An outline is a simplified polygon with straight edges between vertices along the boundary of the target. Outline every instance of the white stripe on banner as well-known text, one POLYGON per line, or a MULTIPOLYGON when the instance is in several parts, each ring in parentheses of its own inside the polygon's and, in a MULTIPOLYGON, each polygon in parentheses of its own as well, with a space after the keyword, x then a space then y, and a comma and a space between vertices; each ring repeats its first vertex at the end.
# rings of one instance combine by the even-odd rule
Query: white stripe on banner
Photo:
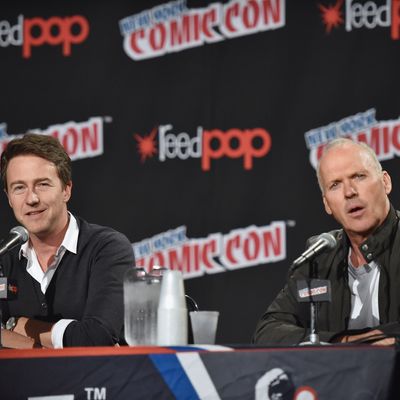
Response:
POLYGON ((42 396, 28 397, 28 400, 74 400, 74 395, 53 395, 49 396, 42 396))
POLYGON ((219 345, 208 345, 203 344, 199 345, 191 345, 193 346, 200 349, 210 351, 234 351, 234 349, 230 347, 219 345))
POLYGON ((180 353, 176 354, 176 355, 184 370, 186 374, 196 391, 198 395, 201 400, 220 400, 218 393, 198 353, 186 352, 188 353, 180 353))

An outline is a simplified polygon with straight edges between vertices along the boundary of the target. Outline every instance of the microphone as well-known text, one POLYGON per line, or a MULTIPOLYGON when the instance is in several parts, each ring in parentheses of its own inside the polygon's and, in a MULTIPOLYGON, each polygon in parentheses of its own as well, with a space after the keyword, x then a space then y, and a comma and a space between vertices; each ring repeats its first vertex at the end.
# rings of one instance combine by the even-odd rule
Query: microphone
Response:
POLYGON ((335 247, 337 242, 335 238, 332 234, 328 233, 323 233, 318 236, 314 243, 306 250, 294 261, 291 267, 292 270, 298 267, 305 262, 311 260, 318 255, 322 253, 335 247))
POLYGON ((28 232, 23 226, 16 226, 10 230, 8 238, 4 240, 0 243, 0 256, 4 254, 9 251, 15 247, 28 241, 29 237, 29 233, 28 232))

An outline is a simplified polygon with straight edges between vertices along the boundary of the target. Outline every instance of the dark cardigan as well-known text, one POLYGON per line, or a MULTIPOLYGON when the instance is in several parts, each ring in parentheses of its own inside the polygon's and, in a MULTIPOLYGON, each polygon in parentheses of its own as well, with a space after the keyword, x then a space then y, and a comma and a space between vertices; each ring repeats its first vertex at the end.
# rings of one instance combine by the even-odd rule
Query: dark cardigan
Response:
POLYGON ((123 319, 123 277, 127 269, 134 265, 134 258, 131 244, 124 235, 110 228, 88 223, 77 217, 79 228, 79 235, 77 249, 77 255, 66 251, 57 269, 45 294, 41 293, 40 284, 29 275, 26 270, 27 260, 23 257, 19 258, 19 247, 0 258, 5 277, 17 280, 18 294, 15 300, 2 301, 3 323, 11 316, 16 317, 23 316, 50 322, 56 322, 61 319, 76 319, 66 329, 63 339, 63 346, 104 346, 116 344, 122 337, 123 319))

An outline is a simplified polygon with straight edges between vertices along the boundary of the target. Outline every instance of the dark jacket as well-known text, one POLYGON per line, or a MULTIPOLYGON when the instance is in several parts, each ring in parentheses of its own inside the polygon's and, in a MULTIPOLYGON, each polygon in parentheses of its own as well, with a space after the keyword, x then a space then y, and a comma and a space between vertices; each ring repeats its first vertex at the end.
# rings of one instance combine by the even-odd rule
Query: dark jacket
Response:
POLYGON ((131 244, 124 235, 110 228, 88 223, 80 218, 76 218, 79 226, 79 233, 77 249, 77 255, 66 251, 55 273, 45 294, 41 293, 40 284, 29 275, 26 270, 27 260, 23 257, 19 258, 20 246, 0 258, 0 262, 6 277, 16 280, 18 288, 18 294, 15 300, 2 301, 3 323, 11 316, 16 317, 23 316, 50 322, 56 322, 61 319, 76 319, 70 323, 64 332, 63 341, 63 346, 100 346, 113 345, 120 339, 123 325, 123 277, 126 270, 134 265, 134 258, 131 244))
MULTIPOLYGON (((375 260, 380 267, 379 294, 379 301, 380 329, 388 331, 397 329, 400 318, 400 232, 398 227, 399 215, 392 207, 387 217, 383 224, 360 246, 360 250, 367 261, 375 260)), ((347 330, 351 309, 350 291, 348 284, 348 262, 349 242, 345 232, 341 229, 330 232, 337 238, 336 248, 327 253, 322 254, 316 258, 320 279, 326 279, 331 281, 332 301, 321 303, 318 313, 317 327, 319 335, 321 341, 331 341, 337 334, 352 333, 347 330)), ((309 303, 298 303, 296 299, 296 280, 308 278, 310 265, 306 264, 297 269, 289 279, 287 284, 274 300, 258 323, 253 340, 257 344, 284 345, 298 344, 308 337, 310 324, 310 308, 309 303)))

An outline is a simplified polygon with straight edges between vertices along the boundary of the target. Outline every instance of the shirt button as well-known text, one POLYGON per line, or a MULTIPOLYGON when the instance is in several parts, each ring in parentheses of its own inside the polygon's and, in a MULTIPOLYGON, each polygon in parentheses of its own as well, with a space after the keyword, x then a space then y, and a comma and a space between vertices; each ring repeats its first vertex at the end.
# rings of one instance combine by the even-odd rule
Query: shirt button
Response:
POLYGON ((369 245, 366 244, 362 245, 361 249, 364 251, 367 251, 368 250, 368 246, 369 245))

